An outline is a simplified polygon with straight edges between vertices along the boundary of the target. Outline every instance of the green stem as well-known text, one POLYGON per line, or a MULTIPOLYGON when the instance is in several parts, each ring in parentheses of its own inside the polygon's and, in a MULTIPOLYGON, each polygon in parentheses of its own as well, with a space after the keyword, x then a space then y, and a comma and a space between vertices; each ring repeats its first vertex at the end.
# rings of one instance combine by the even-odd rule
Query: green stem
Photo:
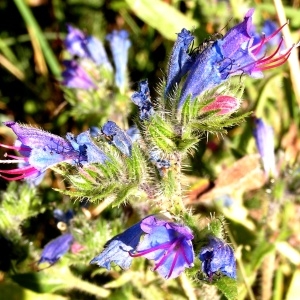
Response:
POLYGON ((70 273, 68 275, 68 279, 71 284, 71 287, 78 290, 91 294, 98 296, 96 297, 106 298, 110 295, 110 291, 106 289, 102 288, 76 277, 70 273))
POLYGON ((43 33, 32 12, 24 0, 14 0, 15 3, 27 26, 32 29, 40 45, 43 52, 45 58, 53 75, 58 79, 60 76, 61 72, 61 68, 56 57, 53 52, 46 39, 43 33))

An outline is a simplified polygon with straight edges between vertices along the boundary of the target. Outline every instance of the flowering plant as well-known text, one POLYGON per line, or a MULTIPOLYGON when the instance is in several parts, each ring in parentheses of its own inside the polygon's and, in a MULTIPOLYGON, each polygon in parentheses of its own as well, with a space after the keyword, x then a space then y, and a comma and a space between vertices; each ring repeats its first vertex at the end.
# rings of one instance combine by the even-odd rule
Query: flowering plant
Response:
MULTIPOLYGON (((128 57, 132 44, 128 30, 113 30, 105 39, 110 50, 108 55, 104 42, 68 24, 64 43, 66 59, 62 61, 63 68, 58 82, 71 109, 70 114, 78 124, 84 124, 80 133, 72 128, 59 136, 33 126, 10 120, 3 122, 3 129, 15 134, 15 143, 1 142, 1 148, 17 151, 17 155, 8 152, 0 163, 7 164, 19 163, 17 167, 7 169, 1 167, 0 174, 3 179, 12 182, 2 200, 3 211, 0 215, 0 237, 8 250, 14 242, 32 261, 32 273, 22 266, 20 274, 10 276, 14 281, 27 288, 25 279, 34 277, 34 271, 39 270, 53 276, 56 266, 66 275, 66 281, 75 281, 73 288, 104 298, 118 298, 115 288, 120 288, 122 297, 130 290, 122 283, 132 281, 132 293, 136 298, 141 294, 146 298, 145 287, 157 281, 158 299, 164 299, 164 290, 170 291, 175 288, 172 279, 180 283, 178 290, 180 297, 193 299, 217 292, 229 299, 237 299, 241 280, 245 273, 235 230, 235 222, 246 230, 255 231, 255 227, 241 200, 243 194, 249 191, 250 173, 258 182, 255 187, 260 188, 279 176, 275 160, 273 131, 259 118, 255 119, 254 135, 260 156, 245 157, 246 162, 238 161, 226 175, 220 172, 214 184, 204 186, 197 182, 193 187, 186 165, 194 172, 202 167, 195 167, 203 137, 210 134, 225 135, 230 128, 238 128, 251 113, 243 104, 244 81, 249 77, 262 80, 265 70, 274 69, 285 63, 298 44, 285 46, 280 36, 274 51, 269 52, 269 45, 281 32, 285 24, 266 35, 258 35, 252 22, 254 8, 245 13, 244 20, 231 28, 224 35, 216 34, 196 46, 197 35, 184 27, 178 33, 169 58, 167 72, 157 87, 149 80, 141 78, 132 90, 129 85, 128 57), (29 218, 48 213, 59 232, 52 238, 43 243, 43 250, 30 252, 33 243, 22 241, 20 227, 32 222, 29 218), (71 201, 46 201, 37 193, 53 175, 52 186, 58 197, 74 199, 74 213, 71 201), (208 218, 202 217, 199 212, 203 207, 217 211, 208 218), (15 181, 25 181, 16 192, 15 181), (19 207, 14 211, 15 198, 20 198, 19 207), (263 163, 264 173, 260 167, 259 158, 263 163), (234 194, 235 190, 241 190, 241 195, 234 194)), ((9 255, 9 260, 17 267, 22 258, 9 255)), ((214 145, 208 143, 206 148, 214 154, 214 145)), ((37 276, 37 282, 45 280, 44 275, 37 276)), ((247 293, 252 297, 252 292, 246 284, 247 293)), ((57 289, 66 288, 64 284, 58 285, 57 289)), ((264 252, 258 246, 256 252, 264 252)), ((250 269, 256 270, 258 263, 250 269)))

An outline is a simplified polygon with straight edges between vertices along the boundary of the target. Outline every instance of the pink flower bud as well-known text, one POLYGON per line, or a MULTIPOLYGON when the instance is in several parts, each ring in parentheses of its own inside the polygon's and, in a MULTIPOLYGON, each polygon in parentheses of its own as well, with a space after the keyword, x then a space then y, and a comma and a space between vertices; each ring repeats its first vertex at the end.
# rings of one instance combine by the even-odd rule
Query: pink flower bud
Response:
POLYGON ((231 114, 236 111, 239 107, 239 103, 238 99, 230 96, 217 96, 215 100, 204 107, 202 108, 202 112, 207 112, 215 110, 220 110, 216 113, 219 115, 231 114))

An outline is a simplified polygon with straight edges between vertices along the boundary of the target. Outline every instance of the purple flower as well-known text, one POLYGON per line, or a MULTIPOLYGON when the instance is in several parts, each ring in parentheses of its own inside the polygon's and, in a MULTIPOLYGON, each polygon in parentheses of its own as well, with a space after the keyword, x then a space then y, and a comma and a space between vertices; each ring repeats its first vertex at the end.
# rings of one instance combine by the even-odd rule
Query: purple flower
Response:
POLYGON ((123 92, 125 88, 127 83, 126 73, 128 57, 128 50, 131 45, 131 43, 128 37, 128 33, 126 30, 122 30, 118 31, 115 30, 111 34, 106 35, 106 40, 109 42, 114 62, 115 68, 115 83, 118 88, 123 92))
POLYGON ((190 229, 186 226, 160 219, 156 216, 150 216, 141 221, 140 228, 146 233, 144 237, 136 249, 130 252, 132 257, 137 257, 142 256, 150 260, 155 260, 155 265, 154 269, 162 276, 167 279, 177 277, 183 272, 185 268, 189 268, 193 266, 194 256, 193 246, 191 241, 194 237, 190 229))
POLYGON ((62 84, 69 88, 88 89, 96 89, 97 87, 91 78, 82 67, 78 65, 76 61, 66 60, 62 63, 64 64, 66 68, 62 73, 62 75, 63 79, 62 84))
POLYGON ((272 127, 263 122, 263 120, 259 118, 258 117, 255 121, 255 128, 253 132, 253 134, 255 138, 257 148, 262 160, 263 166, 265 172, 268 176, 270 175, 277 176, 277 172, 276 167, 274 149, 275 149, 274 140, 274 135, 272 127))
POLYGON ((58 261, 60 257, 64 255, 70 248, 74 238, 73 238, 72 234, 67 233, 67 234, 62 235, 49 242, 44 248, 41 254, 41 258, 39 259, 38 264, 40 264, 44 262, 49 262, 50 266, 54 264, 58 261))
POLYGON ((173 47, 169 61, 168 66, 168 73, 165 94, 168 94, 175 85, 180 83, 182 77, 186 74, 190 67, 192 62, 191 58, 187 52, 190 45, 193 41, 194 37, 189 30, 183 29, 178 35, 177 39, 173 47))
POLYGON ((68 33, 64 41, 65 46, 69 53, 75 56, 82 57, 80 58, 87 57, 88 57, 86 46, 86 35, 80 30, 70 25, 67 25, 68 33))
POLYGON ((148 82, 147 80, 143 80, 139 82, 139 91, 134 93, 131 97, 131 100, 139 107, 140 117, 141 120, 148 120, 154 113, 153 105, 152 105, 150 97, 150 91, 148 86, 148 82))
POLYGON ((202 247, 199 254, 199 258, 202 262, 202 270, 209 278, 211 280, 214 274, 221 271, 222 274, 235 279, 236 277, 236 266, 233 249, 227 244, 222 240, 218 238, 213 236, 208 236, 209 241, 208 245, 202 247))
POLYGON ((107 121, 103 126, 101 130, 101 134, 105 137, 108 142, 112 144, 117 148, 125 155, 129 157, 132 155, 132 142, 130 138, 125 131, 122 130, 116 123, 112 121, 107 121))
POLYGON ((61 137, 55 135, 36 128, 25 125, 21 125, 11 121, 3 123, 7 126, 11 128, 17 136, 17 139, 14 146, 10 146, 1 144, 2 147, 18 151, 21 156, 7 155, 13 160, 3 160, 2 163, 23 163, 23 166, 19 168, 11 170, 0 170, 0 173, 12 175, 12 177, 8 177, 1 175, 4 178, 8 180, 17 180, 30 178, 33 179, 41 175, 50 167, 62 162, 66 162, 74 165, 78 159, 79 155, 78 151, 74 150, 71 144, 61 137))
POLYGON ((195 56, 189 72, 183 87, 178 106, 180 108, 189 96, 193 99, 203 92, 224 82, 231 76, 246 74, 254 78, 259 78, 263 77, 262 71, 282 65, 288 58, 295 45, 292 46, 284 51, 279 52, 282 42, 282 38, 277 48, 270 56, 262 52, 263 46, 279 33, 284 25, 267 37, 263 37, 258 44, 254 44, 253 28, 252 21, 252 15, 255 9, 250 9, 245 16, 244 21, 230 29, 222 39, 218 39, 211 45, 195 56))
POLYGON ((77 56, 81 58, 88 58, 94 61, 98 65, 100 65, 112 71, 112 67, 108 59, 106 52, 102 43, 96 38, 92 36, 87 36, 80 30, 71 26, 72 25, 67 25, 68 33, 64 42, 67 49, 72 55, 77 56))
POLYGON ((130 266, 133 258, 130 254, 130 251, 135 250, 140 240, 140 238, 143 232, 140 226, 141 221, 126 230, 122 233, 116 236, 106 243, 103 251, 90 262, 92 264, 96 264, 101 267, 103 267, 110 270, 111 264, 112 261, 123 269, 128 269, 130 266))

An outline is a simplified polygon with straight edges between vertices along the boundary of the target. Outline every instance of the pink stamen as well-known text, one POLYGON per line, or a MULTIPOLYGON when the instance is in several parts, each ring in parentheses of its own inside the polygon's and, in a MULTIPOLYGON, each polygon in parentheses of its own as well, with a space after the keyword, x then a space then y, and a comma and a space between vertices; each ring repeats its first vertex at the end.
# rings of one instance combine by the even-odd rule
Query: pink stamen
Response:
POLYGON ((284 26, 285 26, 289 23, 288 21, 279 28, 275 31, 269 36, 267 38, 263 37, 263 43, 260 43, 251 47, 251 51, 254 55, 258 53, 259 52, 258 47, 260 50, 262 46, 275 36, 282 30, 284 26))
POLYGON ((251 50, 250 51, 255 55, 261 50, 264 45, 266 37, 265 36, 264 34, 261 41, 259 44, 252 47, 251 46, 251 50), (252 50, 253 48, 254 50, 254 51, 252 50))
POLYGON ((25 172, 29 171, 33 169, 36 170, 34 167, 30 166, 26 166, 26 167, 16 169, 8 170, 0 170, 0 173, 9 174, 21 174, 25 172))
POLYGON ((278 46, 274 52, 270 55, 268 57, 264 58, 263 57, 257 61, 257 63, 261 63, 262 61, 262 63, 271 59, 272 58, 278 53, 283 41, 283 40, 282 38, 278 46))
MULTIPOLYGON (((167 249, 166 253, 162 256, 161 260, 156 264, 153 270, 155 271, 156 270, 167 260, 173 250, 181 241, 181 239, 179 240, 177 240, 171 244, 171 246, 167 249)), ((176 251, 175 257, 172 263, 172 265, 169 273, 167 277, 168 278, 170 277, 173 271, 174 267, 174 261, 175 259, 175 264, 178 257, 178 251, 176 251)))
MULTIPOLYGON (((172 262, 172 263, 169 274, 168 274, 167 278, 171 278, 170 277, 172 274, 175 267, 176 263, 178 259, 179 254, 180 254, 178 250, 175 254, 175 256, 172 262)), ((180 249, 181 251, 181 248, 180 249)))
POLYGON ((0 174, 0 178, 1 177, 9 181, 21 180, 34 174, 39 172, 38 170, 31 166, 30 166, 19 169, 7 170, 0 170, 0 173, 9 174, 13 174, 11 175, 17 174, 15 175, 20 174, 19 176, 11 177, 7 177, 0 174))
POLYGON ((13 158, 19 161, 22 161, 27 162, 28 160, 28 158, 27 157, 23 157, 7 154, 6 153, 5 157, 13 158))
POLYGON ((10 149, 18 151, 30 151, 30 147, 24 146, 26 147, 18 146, 14 146, 2 144, 0 142, 0 146, 4 148, 10 149))
POLYGON ((271 59, 274 55, 271 56, 266 59, 257 61, 257 62, 256 66, 258 70, 264 70, 273 68, 281 65, 286 62, 290 55, 293 48, 294 48, 294 44, 287 52, 273 59, 271 59), (275 64, 273 63, 278 62, 275 64))
POLYGON ((135 253, 128 252, 130 253, 128 254, 132 257, 139 257, 152 252, 157 251, 155 250, 169 249, 169 247, 173 245, 173 241, 169 242, 168 242, 161 244, 160 244, 152 248, 140 251, 138 251, 135 253))

